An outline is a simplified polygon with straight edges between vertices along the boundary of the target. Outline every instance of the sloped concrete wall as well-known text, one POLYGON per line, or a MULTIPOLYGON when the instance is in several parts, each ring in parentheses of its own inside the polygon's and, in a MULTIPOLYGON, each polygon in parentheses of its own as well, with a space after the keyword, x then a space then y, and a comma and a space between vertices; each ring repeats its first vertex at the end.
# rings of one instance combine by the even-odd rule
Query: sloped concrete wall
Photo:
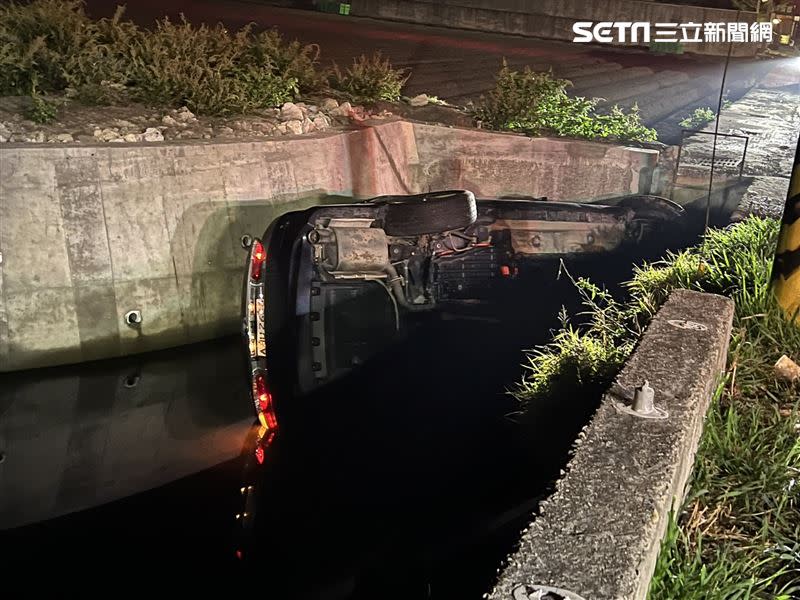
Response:
MULTIPOLYGON (((575 21, 608 22, 692 23, 718 22, 723 23, 739 21, 751 23, 755 21, 755 13, 731 10, 628 0, 609 0, 590 2, 583 0, 497 0, 489 4, 484 0, 351 0, 351 15, 370 17, 449 27, 507 33, 540 38, 570 41, 575 37, 572 28, 575 21)), ((683 43, 684 52, 722 56, 728 52, 728 43, 683 43)), ((737 56, 755 56, 758 44, 733 44, 733 54, 737 56)))
POLYGON ((260 235, 277 214, 331 200, 330 195, 363 197, 467 186, 484 195, 503 193, 542 195, 562 200, 636 191, 646 183, 659 154, 655 151, 560 139, 537 139, 392 121, 351 131, 268 141, 181 145, 3 146, 0 161, 0 372, 131 354, 214 338, 238 331, 240 292, 245 256, 238 241, 244 233, 260 235), (122 322, 126 311, 142 310, 143 324, 135 330, 122 322))

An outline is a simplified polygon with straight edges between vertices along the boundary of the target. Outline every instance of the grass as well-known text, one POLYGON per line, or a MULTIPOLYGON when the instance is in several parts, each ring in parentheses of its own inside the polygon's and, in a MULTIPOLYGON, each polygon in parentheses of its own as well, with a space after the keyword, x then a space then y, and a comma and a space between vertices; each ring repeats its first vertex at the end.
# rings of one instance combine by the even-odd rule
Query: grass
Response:
POLYGON ((514 393, 524 403, 535 402, 560 385, 609 384, 630 353, 644 328, 673 289, 686 288, 728 295, 736 304, 727 374, 708 413, 689 492, 679 515, 670 524, 651 585, 650 600, 800 599, 800 392, 797 387, 774 379, 771 367, 783 353, 800 359, 800 328, 785 318, 769 290, 771 264, 779 229, 778 221, 751 218, 726 230, 711 230, 697 247, 667 256, 663 261, 638 268, 627 286, 629 297, 620 302, 587 280, 575 281, 586 308, 587 323, 581 327, 571 327, 565 314, 554 342, 529 354, 526 373, 514 393))
POLYGON ((697 129, 712 121, 716 118, 716 114, 710 107, 705 107, 701 108, 696 108, 693 113, 679 122, 679 125, 684 128, 691 129, 697 129))
POLYGON ((36 0, 26 3, 13 1, 0 3, 0 95, 32 95, 37 115, 46 120, 46 105, 38 101, 48 94, 63 94, 87 104, 118 104, 135 101, 155 106, 187 106, 197 113, 215 115, 241 114, 279 105, 309 94, 332 94, 359 101, 396 100, 407 75, 393 67, 389 61, 379 56, 363 57, 345 71, 320 69, 318 46, 285 41, 276 30, 259 31, 251 24, 231 33, 222 25, 193 25, 183 18, 175 23, 166 18, 158 20, 152 28, 144 29, 123 18, 124 9, 120 6, 112 18, 96 20, 88 18, 81 0, 36 0))

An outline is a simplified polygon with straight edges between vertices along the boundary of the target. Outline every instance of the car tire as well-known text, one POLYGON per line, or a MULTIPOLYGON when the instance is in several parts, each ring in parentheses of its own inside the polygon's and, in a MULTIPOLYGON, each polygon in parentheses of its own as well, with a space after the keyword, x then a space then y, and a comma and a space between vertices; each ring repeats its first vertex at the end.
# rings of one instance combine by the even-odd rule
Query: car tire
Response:
POLYGON ((387 235, 396 236, 412 236, 465 228, 477 220, 477 208, 474 193, 464 190, 454 190, 400 197, 393 197, 386 201, 386 211, 384 221, 384 229, 387 235))

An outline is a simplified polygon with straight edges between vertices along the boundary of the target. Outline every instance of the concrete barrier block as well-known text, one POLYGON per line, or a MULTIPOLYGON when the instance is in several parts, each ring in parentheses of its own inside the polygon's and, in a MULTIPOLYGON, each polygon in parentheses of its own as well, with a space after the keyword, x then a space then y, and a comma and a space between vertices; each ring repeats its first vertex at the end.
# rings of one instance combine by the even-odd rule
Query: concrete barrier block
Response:
POLYGON ((541 506, 541 513, 521 536, 519 548, 509 559, 489 597, 494 600, 512 600, 514 590, 525 586, 544 585, 565 589, 592 600, 645 600, 670 511, 678 507, 684 496, 706 412, 725 366, 734 308, 731 300, 720 296, 680 290, 673 293, 651 323, 636 350, 618 377, 618 384, 631 390, 646 380, 655 390, 655 406, 668 412, 666 419, 644 419, 616 409, 629 401, 607 394, 576 448, 565 475, 557 484, 557 491, 541 506))

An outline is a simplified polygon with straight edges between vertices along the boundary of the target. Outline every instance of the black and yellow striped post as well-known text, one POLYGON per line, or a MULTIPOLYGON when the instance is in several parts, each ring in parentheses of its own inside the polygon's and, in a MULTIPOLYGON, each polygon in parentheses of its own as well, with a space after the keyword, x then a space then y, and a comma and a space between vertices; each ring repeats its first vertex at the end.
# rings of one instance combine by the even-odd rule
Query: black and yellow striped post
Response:
POLYGON ((784 310, 788 318, 794 318, 797 324, 800 325, 800 142, 799 140, 790 182, 788 195, 773 267, 773 288, 779 303, 784 310))

